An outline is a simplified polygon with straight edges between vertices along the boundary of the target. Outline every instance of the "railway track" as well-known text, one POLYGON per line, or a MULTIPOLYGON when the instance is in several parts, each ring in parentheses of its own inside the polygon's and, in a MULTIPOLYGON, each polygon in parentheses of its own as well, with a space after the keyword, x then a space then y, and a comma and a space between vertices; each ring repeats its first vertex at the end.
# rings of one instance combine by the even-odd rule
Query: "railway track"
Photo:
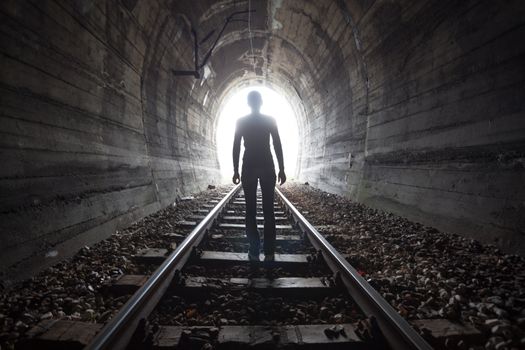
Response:
MULTIPOLYGON (((430 345, 397 313, 323 237, 303 216, 297 208, 277 189, 276 215, 277 235, 275 263, 265 263, 261 254, 261 262, 247 262, 247 242, 244 237, 244 199, 238 184, 221 198, 214 199, 197 211, 182 224, 194 227, 192 232, 168 255, 165 249, 148 249, 137 256, 152 273, 148 275, 124 275, 112 288, 113 293, 134 293, 117 314, 103 326, 99 326, 86 349, 165 348, 195 349, 260 347, 267 348, 287 347, 321 348, 328 345, 332 348, 354 348, 431 349, 430 345)), ((262 224, 260 197, 258 197, 258 224, 262 224)))

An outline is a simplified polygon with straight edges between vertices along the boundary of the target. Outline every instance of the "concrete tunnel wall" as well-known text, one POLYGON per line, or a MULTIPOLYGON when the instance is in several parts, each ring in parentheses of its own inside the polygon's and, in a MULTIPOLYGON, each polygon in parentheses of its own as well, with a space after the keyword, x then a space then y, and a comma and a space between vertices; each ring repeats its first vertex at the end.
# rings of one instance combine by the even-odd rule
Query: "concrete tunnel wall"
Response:
MULTIPOLYGON (((319 188, 446 230, 500 245, 506 251, 525 252, 524 225, 524 157, 525 132, 524 99, 525 5, 520 1, 359 1, 251 0, 256 13, 252 16, 253 58, 246 22, 234 22, 229 26, 205 68, 202 80, 172 75, 172 70, 193 68, 193 45, 189 27, 192 23, 201 38, 212 29, 220 28, 228 14, 248 7, 247 1, 168 0, 32 1, 5 1, 0 4, 2 52, 0 93, 2 167, 1 171, 0 268, 6 276, 48 266, 86 244, 91 244, 138 219, 174 202, 178 196, 200 190, 219 177, 215 146, 216 118, 222 99, 232 88, 262 81, 284 93, 300 115, 302 151, 298 171, 299 179, 319 188)), ((201 58, 210 44, 210 40, 201 47, 201 58)))

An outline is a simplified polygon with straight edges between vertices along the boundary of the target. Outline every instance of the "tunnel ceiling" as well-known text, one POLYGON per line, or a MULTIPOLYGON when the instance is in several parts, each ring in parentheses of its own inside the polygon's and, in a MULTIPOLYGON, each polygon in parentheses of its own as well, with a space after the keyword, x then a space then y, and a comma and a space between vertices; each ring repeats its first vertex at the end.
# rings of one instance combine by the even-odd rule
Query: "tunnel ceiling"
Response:
MULTIPOLYGON (((224 94, 233 86, 249 82, 262 82, 272 85, 283 92, 297 104, 301 99, 310 115, 319 103, 319 91, 326 88, 323 83, 325 77, 337 70, 340 81, 349 81, 350 77, 340 67, 345 64, 345 57, 340 43, 353 44, 350 27, 348 8, 344 1, 263 1, 253 0, 250 5, 247 1, 173 1, 173 10, 176 16, 182 16, 186 25, 193 26, 201 39, 210 31, 215 30, 215 34, 200 47, 201 58, 209 50, 215 37, 229 15, 237 11, 253 10, 249 31, 247 22, 231 22, 220 39, 206 68, 206 83, 200 86, 211 91, 216 97, 217 103, 211 111, 215 111, 224 94), (250 36, 253 47, 253 56, 250 42, 250 36)), ((249 16, 245 14, 238 17, 247 20, 249 16)), ((187 50, 186 55, 192 55, 192 50, 187 50)), ((189 32, 185 30, 185 35, 189 36, 189 32)))

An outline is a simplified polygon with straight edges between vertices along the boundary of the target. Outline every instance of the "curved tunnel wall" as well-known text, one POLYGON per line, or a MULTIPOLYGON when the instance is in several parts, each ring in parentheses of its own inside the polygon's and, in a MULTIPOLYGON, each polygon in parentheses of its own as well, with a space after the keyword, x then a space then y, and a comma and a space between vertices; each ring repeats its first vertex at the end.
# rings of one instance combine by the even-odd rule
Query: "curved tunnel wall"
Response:
MULTIPOLYGON (((172 203, 180 195, 202 189, 219 176, 213 128, 220 102, 230 87, 252 81, 264 81, 283 90, 301 113, 302 152, 298 178, 317 187, 447 230, 501 245, 505 249, 524 253, 525 242, 523 229, 524 195, 523 147, 525 139, 523 42, 525 13, 523 2, 459 1, 276 1, 251 1, 256 13, 252 18, 253 58, 246 23, 232 22, 204 70, 203 80, 172 75, 171 70, 193 68, 191 23, 201 36, 219 27, 232 11, 247 9, 247 1, 125 0, 119 1, 5 1, 0 5, 2 46, 1 81, 1 146, 3 163, 1 179, 1 270, 29 271, 31 266, 45 266, 86 244, 90 244, 141 217, 172 203)), ((201 57, 209 45, 210 41, 202 45, 201 57)))
POLYGON ((213 118, 202 105, 204 96, 199 89, 192 89, 195 82, 191 78, 175 79, 170 70, 191 65, 191 56, 186 60, 189 42, 184 41, 186 27, 166 3, 149 1, 137 2, 87 2, 24 1, 20 2, 2 2, 1 122, 3 167, 1 180, 2 208, 0 223, 1 236, 0 263, 2 270, 12 265, 16 272, 40 268, 68 255, 84 245, 93 243, 138 219, 174 202, 178 196, 199 190, 217 176, 217 160, 211 135, 213 118))

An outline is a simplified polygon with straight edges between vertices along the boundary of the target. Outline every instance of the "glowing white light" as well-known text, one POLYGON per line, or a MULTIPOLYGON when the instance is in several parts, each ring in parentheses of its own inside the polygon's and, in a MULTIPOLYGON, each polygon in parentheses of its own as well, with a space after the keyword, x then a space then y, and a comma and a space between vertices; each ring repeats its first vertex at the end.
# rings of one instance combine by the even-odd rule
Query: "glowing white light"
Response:
MULTIPOLYGON (((285 167, 285 171, 289 180, 295 174, 299 144, 299 140, 297 120, 292 108, 288 101, 282 96, 273 90, 266 87, 259 86, 254 87, 244 88, 233 94, 225 103, 220 113, 217 128, 217 146, 219 162, 221 170, 222 181, 230 181, 233 174, 232 150, 236 121, 241 117, 248 115, 251 111, 247 103, 247 96, 250 91, 257 90, 262 96, 263 103, 260 113, 271 116, 276 119, 282 145, 285 167)), ((273 148, 272 142, 270 141, 276 171, 279 169, 273 148)), ((241 144, 241 153, 239 171, 241 170, 244 147, 241 144)))

